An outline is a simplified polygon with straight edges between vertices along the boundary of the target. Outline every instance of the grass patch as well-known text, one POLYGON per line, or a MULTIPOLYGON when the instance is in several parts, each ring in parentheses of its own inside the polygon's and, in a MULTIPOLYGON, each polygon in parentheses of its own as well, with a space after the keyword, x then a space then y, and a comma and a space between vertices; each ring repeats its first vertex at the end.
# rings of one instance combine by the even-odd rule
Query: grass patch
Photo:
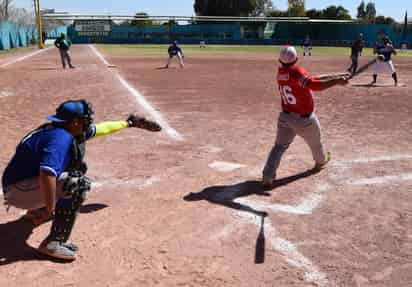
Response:
MULTIPOLYGON (((235 53, 242 54, 278 54, 281 46, 259 46, 237 45, 207 45, 206 48, 201 48, 197 45, 181 45, 182 48, 185 55, 208 55, 231 54, 235 53)), ((127 57, 136 56, 144 57, 159 56, 167 56, 167 51, 168 45, 131 44, 114 45, 110 44, 100 44, 96 46, 104 53, 113 56, 129 56, 127 57)), ((350 47, 314 47, 312 51, 314 55, 350 55, 350 47)), ((365 48, 363 52, 363 56, 372 56, 373 49, 369 48, 365 48)), ((412 50, 404 51, 398 53, 398 56, 412 56, 412 50)), ((303 49, 300 47, 296 47, 299 54, 303 54, 303 49)))

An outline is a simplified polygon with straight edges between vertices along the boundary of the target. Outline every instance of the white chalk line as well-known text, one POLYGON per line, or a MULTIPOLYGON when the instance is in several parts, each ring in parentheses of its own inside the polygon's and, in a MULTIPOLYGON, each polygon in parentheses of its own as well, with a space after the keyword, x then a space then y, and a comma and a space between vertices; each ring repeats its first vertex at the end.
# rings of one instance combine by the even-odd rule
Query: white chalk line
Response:
MULTIPOLYGON (((326 274, 320 271, 318 267, 309 259, 299 252, 296 246, 291 242, 287 240, 277 236, 276 231, 268 217, 266 216, 264 226, 265 236, 271 244, 273 248, 285 256, 286 260, 291 266, 304 270, 305 274, 304 278, 306 282, 313 283, 320 287, 324 287, 328 286, 328 280, 326 274)), ((237 212, 237 215, 246 221, 252 223, 260 228, 261 222, 261 217, 253 215, 249 213, 243 212, 237 212)))
POLYGON ((245 167, 246 167, 246 165, 235 163, 219 161, 215 161, 211 163, 208 166, 211 168, 221 172, 231 172, 231 171, 245 167))
POLYGON ((388 161, 405 160, 412 159, 412 155, 406 154, 396 154, 394 155, 386 156, 382 156, 365 158, 361 158, 346 160, 341 160, 337 162, 331 162, 333 166, 334 165, 338 165, 336 166, 348 164, 366 163, 375 162, 388 161))
POLYGON ((324 193, 325 193, 331 190, 331 185, 324 183, 319 186, 317 191, 308 195, 302 199, 300 203, 296 205, 270 204, 269 204, 252 200, 245 198, 237 198, 234 202, 245 204, 257 210, 269 210, 276 213, 285 213, 301 215, 305 215, 312 214, 315 209, 320 205, 324 197, 324 193))
POLYGON ((155 177, 150 177, 145 179, 143 178, 132 179, 130 180, 112 179, 96 181, 92 181, 92 190, 94 189, 98 189, 105 186, 135 186, 139 188, 139 190, 152 185, 155 183, 160 181, 160 178, 153 176, 155 177))
POLYGON ((96 49, 94 45, 89 45, 89 46, 92 50, 103 63, 107 66, 109 66, 110 65, 101 53, 96 49))
MULTIPOLYGON (((160 124, 168 136, 177 141, 182 141, 184 140, 183 136, 170 126, 168 122, 163 118, 162 114, 155 109, 145 98, 140 92, 129 84, 120 74, 116 72, 116 76, 123 86, 135 97, 137 101, 150 115, 154 120, 160 124)), ((105 65, 109 65, 109 64, 104 57, 93 45, 88 45, 97 56, 105 65)))
POLYGON ((16 95, 12 92, 8 92, 10 91, 2 90, 4 91, 0 91, 0 98, 8 97, 16 95))
POLYGON ((136 99, 139 104, 152 116, 155 121, 159 123, 168 135, 173 139, 177 141, 184 141, 183 136, 179 134, 176 130, 172 128, 159 112, 153 108, 149 102, 135 89, 131 86, 129 84, 121 75, 117 74, 116 76, 117 76, 119 80, 124 86, 136 99))
POLYGON ((16 63, 22 61, 26 59, 34 56, 49 50, 53 48, 54 47, 49 47, 49 48, 38 50, 29 54, 10 61, 2 64, 1 63, 0 68, 3 68, 16 63))
POLYGON ((403 173, 405 174, 393 175, 383 176, 370 178, 366 178, 354 180, 348 180, 347 183, 349 185, 380 185, 393 183, 397 183, 403 181, 411 181, 412 179, 412 173, 403 173))

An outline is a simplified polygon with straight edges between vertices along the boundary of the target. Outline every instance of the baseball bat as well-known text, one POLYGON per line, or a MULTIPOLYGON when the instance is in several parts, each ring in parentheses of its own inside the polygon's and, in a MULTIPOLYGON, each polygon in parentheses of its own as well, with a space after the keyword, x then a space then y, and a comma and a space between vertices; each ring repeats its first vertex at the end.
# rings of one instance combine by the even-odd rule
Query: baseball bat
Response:
POLYGON ((346 72, 347 73, 337 73, 325 74, 319 75, 315 78, 317 78, 321 80, 327 80, 336 78, 340 78, 344 76, 348 76, 350 74, 346 72))
POLYGON ((264 224, 264 215, 262 215, 261 218, 261 224, 259 234, 256 241, 255 256, 255 264, 263 264, 265 260, 265 243, 264 224))

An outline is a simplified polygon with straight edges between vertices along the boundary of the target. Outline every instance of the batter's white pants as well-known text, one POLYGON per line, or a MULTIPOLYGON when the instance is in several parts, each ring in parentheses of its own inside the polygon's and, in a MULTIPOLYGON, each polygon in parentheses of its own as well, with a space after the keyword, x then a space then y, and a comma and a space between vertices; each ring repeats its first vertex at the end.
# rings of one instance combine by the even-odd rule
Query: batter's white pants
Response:
POLYGON ((301 136, 310 147, 315 163, 322 163, 326 161, 326 156, 321 140, 320 123, 315 113, 312 113, 310 117, 305 118, 295 113, 287 113, 281 112, 279 115, 277 129, 277 134, 275 144, 270 152, 263 170, 263 179, 274 179, 282 157, 285 151, 286 151, 297 135, 301 136))
POLYGON ((391 74, 391 75, 396 72, 395 68, 393 64, 392 60, 388 60, 390 61, 376 61, 375 65, 374 63, 373 72, 375 74, 379 74, 384 73, 386 72, 391 74))

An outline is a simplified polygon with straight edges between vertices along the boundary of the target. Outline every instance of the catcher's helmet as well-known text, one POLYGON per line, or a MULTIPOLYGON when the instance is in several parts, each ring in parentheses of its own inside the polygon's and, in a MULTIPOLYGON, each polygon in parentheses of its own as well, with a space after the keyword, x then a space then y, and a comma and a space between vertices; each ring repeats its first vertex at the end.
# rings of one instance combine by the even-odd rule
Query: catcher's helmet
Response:
POLYGON ((58 123, 62 123, 69 122, 77 118, 83 118, 87 120, 90 125, 93 121, 92 116, 94 113, 91 103, 85 100, 69 100, 59 105, 59 106, 56 110, 56 114, 48 116, 47 119, 52 122, 58 123))
POLYGON ((297 54, 296 49, 292 46, 284 46, 280 51, 279 61, 284 64, 292 64, 296 62, 297 60, 297 54))

